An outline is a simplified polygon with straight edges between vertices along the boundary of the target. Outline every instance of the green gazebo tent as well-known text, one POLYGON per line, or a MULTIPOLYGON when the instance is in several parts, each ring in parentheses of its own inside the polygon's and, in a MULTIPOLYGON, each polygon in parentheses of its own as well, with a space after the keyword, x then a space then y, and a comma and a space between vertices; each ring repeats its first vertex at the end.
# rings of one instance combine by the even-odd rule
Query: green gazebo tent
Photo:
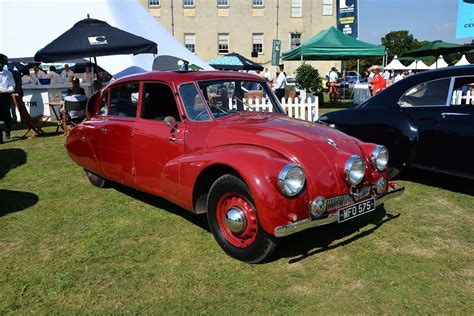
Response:
POLYGON ((330 27, 329 29, 323 30, 299 46, 282 54, 282 59, 287 61, 294 60, 342 60, 359 59, 371 57, 382 57, 385 53, 385 47, 380 45, 376 45, 364 42, 344 34, 334 27, 330 27))

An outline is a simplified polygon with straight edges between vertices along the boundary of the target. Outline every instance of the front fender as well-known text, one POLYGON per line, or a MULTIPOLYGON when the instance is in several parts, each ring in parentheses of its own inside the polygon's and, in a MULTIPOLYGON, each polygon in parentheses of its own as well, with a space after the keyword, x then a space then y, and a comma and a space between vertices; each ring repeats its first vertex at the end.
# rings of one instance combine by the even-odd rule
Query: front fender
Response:
POLYGON ((278 175, 282 168, 290 161, 278 153, 262 147, 243 145, 232 145, 219 147, 182 158, 179 162, 181 171, 180 181, 182 188, 182 197, 188 209, 193 209, 193 192, 198 176, 205 170, 215 165, 224 165, 234 170, 240 176, 250 189, 258 212, 259 220, 264 230, 268 233, 273 234, 277 226, 285 225, 289 223, 288 215, 292 213, 296 214, 298 220, 309 217, 309 200, 306 188, 297 196, 292 198, 285 197, 278 188, 278 175))

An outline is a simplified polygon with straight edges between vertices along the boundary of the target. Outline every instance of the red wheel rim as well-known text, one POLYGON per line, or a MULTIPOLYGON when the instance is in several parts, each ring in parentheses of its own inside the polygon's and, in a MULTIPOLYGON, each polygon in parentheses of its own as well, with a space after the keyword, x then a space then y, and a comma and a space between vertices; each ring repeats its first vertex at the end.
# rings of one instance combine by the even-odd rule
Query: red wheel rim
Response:
POLYGON ((251 203, 245 198, 239 194, 234 192, 225 194, 220 198, 217 204, 216 212, 218 225, 226 240, 235 247, 242 248, 246 248, 252 245, 256 238, 258 227, 256 213, 251 203), (241 232, 236 233, 231 231, 226 223, 226 213, 232 209, 238 209, 245 218, 245 226, 241 232))

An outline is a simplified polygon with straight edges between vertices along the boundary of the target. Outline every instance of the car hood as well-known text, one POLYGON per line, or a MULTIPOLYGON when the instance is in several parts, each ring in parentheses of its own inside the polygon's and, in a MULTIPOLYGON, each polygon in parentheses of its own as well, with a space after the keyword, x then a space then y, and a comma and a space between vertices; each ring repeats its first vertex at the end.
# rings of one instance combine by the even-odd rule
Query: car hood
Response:
POLYGON ((266 148, 278 153, 291 162, 301 165, 308 173, 318 177, 330 177, 327 182, 341 185, 339 177, 334 176, 340 169, 338 156, 342 154, 357 155, 362 155, 358 140, 339 131, 319 124, 290 118, 288 116, 271 113, 243 113, 219 120, 217 124, 210 132, 208 144, 208 148, 230 145, 252 145, 266 148))

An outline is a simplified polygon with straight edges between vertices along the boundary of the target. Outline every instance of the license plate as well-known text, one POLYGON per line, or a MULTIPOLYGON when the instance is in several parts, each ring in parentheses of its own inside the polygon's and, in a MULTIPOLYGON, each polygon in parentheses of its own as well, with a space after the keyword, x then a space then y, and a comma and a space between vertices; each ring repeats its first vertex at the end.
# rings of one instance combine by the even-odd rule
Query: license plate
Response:
POLYGON ((375 210, 375 200, 376 199, 372 198, 367 200, 353 204, 349 206, 343 208, 338 211, 338 221, 339 223, 344 222, 351 219, 375 210))

